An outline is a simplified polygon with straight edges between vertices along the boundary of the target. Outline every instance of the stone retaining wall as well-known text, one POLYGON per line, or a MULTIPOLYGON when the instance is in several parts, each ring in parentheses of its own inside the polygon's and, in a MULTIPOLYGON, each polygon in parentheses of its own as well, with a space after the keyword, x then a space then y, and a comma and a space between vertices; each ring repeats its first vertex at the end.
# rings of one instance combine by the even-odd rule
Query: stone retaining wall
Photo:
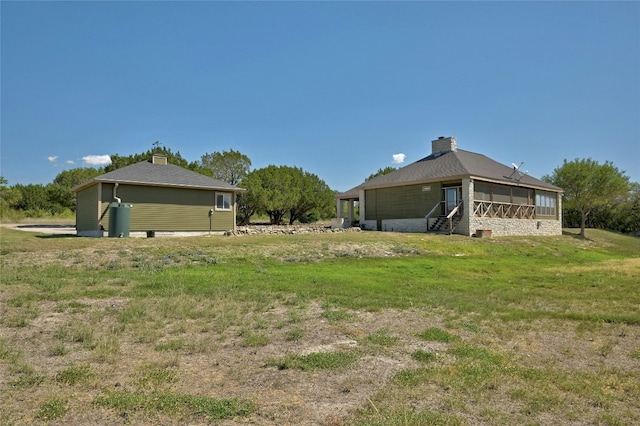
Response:
POLYGON ((338 228, 332 229, 331 226, 308 224, 310 225, 259 225, 237 226, 235 231, 227 231, 225 235, 233 236, 250 235, 289 235, 300 234, 321 233, 344 232, 358 232, 362 230, 358 227, 338 228))

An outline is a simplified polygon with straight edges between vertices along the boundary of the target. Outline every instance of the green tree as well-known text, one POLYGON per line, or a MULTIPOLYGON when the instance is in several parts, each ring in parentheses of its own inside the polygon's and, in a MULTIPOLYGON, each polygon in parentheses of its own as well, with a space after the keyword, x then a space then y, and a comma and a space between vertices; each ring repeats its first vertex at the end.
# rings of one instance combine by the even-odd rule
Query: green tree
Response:
POLYGON ((30 184, 26 185, 20 184, 13 185, 14 190, 19 192, 20 196, 18 201, 12 206, 17 210, 21 210, 31 217, 36 217, 45 212, 50 212, 51 210, 47 188, 41 184, 30 184))
POLYGON ((250 216, 258 211, 262 211, 269 215, 271 224, 281 224, 288 214, 290 224, 313 211, 324 212, 328 210, 333 203, 333 193, 326 184, 315 175, 304 171, 300 168, 287 166, 277 166, 271 165, 264 168, 251 171, 242 181, 242 186, 248 190, 239 197, 238 208, 242 215, 241 224, 248 223, 250 216))
POLYGON ((544 176, 543 180, 564 189, 563 207, 576 209, 580 214, 580 236, 585 237, 585 228, 588 215, 595 209, 599 207, 611 206, 615 202, 628 195, 629 189, 629 179, 623 172, 619 170, 610 162, 599 164, 596 160, 589 159, 579 159, 569 162, 565 159, 563 165, 555 169, 551 175, 544 176))
POLYGON ((242 186, 246 191, 238 194, 237 199, 237 207, 239 215, 238 225, 249 225, 252 215, 256 214, 265 203, 265 193, 262 189, 262 173, 258 172, 254 170, 254 171, 248 173, 242 180, 242 186))
POLYGON ((16 206, 21 202, 22 197, 22 193, 16 188, 7 186, 8 182, 4 177, 0 176, 0 216, 4 217, 8 216, 10 210, 16 210, 16 206))
POLYGON ((614 216, 611 221, 610 228, 623 233, 636 233, 640 232, 640 183, 634 182, 630 184, 630 188, 628 196, 620 203, 616 207, 614 216))
POLYGON ((47 189, 49 193, 49 198, 52 203, 75 212, 76 204, 76 194, 71 191, 71 189, 100 175, 104 172, 102 168, 89 168, 76 168, 63 171, 56 176, 51 184, 47 185, 47 189))
POLYGON ((305 216, 317 210, 318 215, 322 215, 328 208, 334 207, 334 193, 324 181, 314 174, 302 171, 302 169, 297 169, 293 171, 294 183, 293 191, 296 191, 297 200, 289 210, 289 224, 293 224, 295 220, 305 219, 303 221, 311 221, 305 216))
POLYGON ((236 185, 248 174, 251 167, 251 161, 247 156, 237 151, 231 150, 230 151, 216 152, 210 154, 206 153, 202 156, 199 165, 202 169, 209 170, 208 174, 216 179, 226 182, 232 185, 236 185))
POLYGON ((295 176, 292 172, 292 168, 288 166, 277 166, 271 165, 257 171, 261 177, 261 187, 262 195, 261 199, 263 204, 261 207, 270 217, 270 222, 277 225, 281 224, 285 215, 295 203, 298 195, 294 188, 295 182, 295 176))
POLYGON ((386 166, 388 167, 377 169, 379 170, 375 173, 366 178, 365 181, 368 181, 378 176, 385 175, 393 172, 398 169, 390 166, 386 166))

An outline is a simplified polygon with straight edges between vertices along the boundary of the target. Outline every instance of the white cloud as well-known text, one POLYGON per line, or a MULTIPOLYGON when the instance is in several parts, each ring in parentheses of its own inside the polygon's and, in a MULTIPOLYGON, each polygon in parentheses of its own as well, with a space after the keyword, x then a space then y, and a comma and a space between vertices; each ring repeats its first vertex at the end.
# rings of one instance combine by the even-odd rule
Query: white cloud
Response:
POLYGON ((399 153, 397 154, 393 154, 392 158, 392 162, 395 164, 400 164, 404 162, 406 155, 403 153, 399 153))
POLYGON ((93 166, 101 166, 111 164, 111 160, 109 155, 89 155, 82 157, 82 158, 84 165, 93 166))
POLYGON ((67 160, 66 159, 65 164, 69 165, 73 165, 76 163, 72 160, 67 160))
POLYGON ((47 157, 48 161, 53 164, 57 164, 56 163, 58 157, 56 154, 55 156, 51 156, 47 157))

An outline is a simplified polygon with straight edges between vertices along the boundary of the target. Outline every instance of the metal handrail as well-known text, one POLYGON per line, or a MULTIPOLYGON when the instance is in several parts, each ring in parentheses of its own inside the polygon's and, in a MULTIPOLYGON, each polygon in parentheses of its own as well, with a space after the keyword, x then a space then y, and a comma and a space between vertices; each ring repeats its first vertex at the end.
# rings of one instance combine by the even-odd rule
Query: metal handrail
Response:
POLYGON ((447 215, 447 219, 449 220, 449 235, 452 235, 454 230, 453 224, 453 220, 452 218, 462 205, 463 203, 461 200, 453 210, 447 215))
POLYGON ((453 210, 447 215, 447 219, 451 219, 459 209, 462 205, 463 203, 461 200, 453 210))
POLYGON ((425 218, 429 218, 433 213, 440 205, 444 203, 444 201, 439 201, 431 210, 430 212, 425 215, 425 218))

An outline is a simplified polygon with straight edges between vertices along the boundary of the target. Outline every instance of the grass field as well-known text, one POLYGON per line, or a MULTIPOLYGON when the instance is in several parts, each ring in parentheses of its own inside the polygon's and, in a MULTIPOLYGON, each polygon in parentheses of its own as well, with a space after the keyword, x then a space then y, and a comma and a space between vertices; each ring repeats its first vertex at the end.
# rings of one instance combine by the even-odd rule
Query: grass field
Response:
POLYGON ((465 237, 370 232, 273 236, 101 239, 37 234, 2 228, 0 238, 0 425, 45 424, 115 424, 400 425, 620 425, 640 424, 640 239, 589 229, 585 240, 570 232, 560 237, 474 239, 465 237))

